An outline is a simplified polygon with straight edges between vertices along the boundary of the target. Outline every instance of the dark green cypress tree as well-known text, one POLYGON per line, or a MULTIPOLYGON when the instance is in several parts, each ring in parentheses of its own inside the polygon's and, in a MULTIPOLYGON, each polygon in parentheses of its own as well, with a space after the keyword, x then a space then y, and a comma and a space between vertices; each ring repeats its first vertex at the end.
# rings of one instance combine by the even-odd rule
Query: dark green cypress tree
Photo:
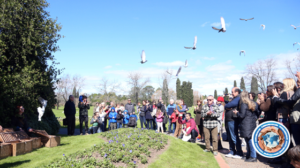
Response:
POLYGON ((76 98, 77 93, 76 90, 76 86, 75 88, 74 86, 72 95, 76 98))
POLYGON ((164 79, 163 83, 162 96, 162 100, 167 103, 165 104, 167 104, 169 99, 168 84, 166 79, 164 79))
POLYGON ((244 90, 245 91, 246 91, 245 82, 244 83, 244 78, 242 76, 240 84, 240 89, 244 90))
MULTIPOLYGON (((229 101, 229 96, 227 96, 229 95, 225 96, 224 100, 227 101, 229 101)), ((225 88, 225 95, 228 94, 228 88, 225 88)))
POLYGON ((176 85, 176 89, 177 99, 181 99, 182 98, 181 87, 181 82, 179 78, 177 78, 176 85))
POLYGON ((214 92, 214 98, 217 99, 218 98, 217 91, 216 89, 214 92))
POLYGON ((188 97, 189 93, 187 83, 188 82, 184 81, 182 83, 181 90, 181 94, 182 92, 181 97, 182 100, 183 98, 185 105, 188 100, 188 97))
POLYGON ((234 87, 237 87, 237 84, 235 79, 234 82, 234 87))
POLYGON ((256 95, 258 92, 258 84, 257 79, 253 76, 251 80, 251 92, 254 92, 256 95))

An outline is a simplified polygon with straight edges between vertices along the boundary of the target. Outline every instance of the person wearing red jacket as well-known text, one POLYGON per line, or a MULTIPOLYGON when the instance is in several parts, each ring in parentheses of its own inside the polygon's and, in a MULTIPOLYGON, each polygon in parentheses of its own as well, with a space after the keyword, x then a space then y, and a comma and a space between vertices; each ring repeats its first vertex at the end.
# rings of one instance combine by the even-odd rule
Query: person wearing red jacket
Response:
POLYGON ((195 143, 197 137, 199 133, 197 126, 193 118, 191 118, 191 114, 190 113, 186 113, 186 120, 182 120, 182 117, 180 117, 178 118, 178 122, 182 124, 186 124, 186 128, 187 130, 189 126, 191 128, 186 132, 185 136, 189 136, 187 135, 191 134, 191 139, 187 141, 190 142, 195 143))
POLYGON ((171 123, 173 128, 172 132, 175 133, 176 126, 176 122, 178 118, 178 116, 176 114, 176 110, 174 110, 170 118, 172 123, 171 123))

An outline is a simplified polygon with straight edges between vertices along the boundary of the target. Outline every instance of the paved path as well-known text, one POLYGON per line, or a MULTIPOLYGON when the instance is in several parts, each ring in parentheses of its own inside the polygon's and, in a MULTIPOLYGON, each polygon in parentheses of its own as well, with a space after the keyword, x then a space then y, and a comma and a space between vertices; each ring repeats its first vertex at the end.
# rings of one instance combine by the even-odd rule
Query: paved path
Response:
MULTIPOLYGON (((58 134, 61 135, 68 135, 67 132, 67 128, 60 128, 58 134)), ((75 131, 74 135, 80 135, 80 129, 76 128, 75 131)), ((83 131, 84 131, 84 130, 83 129, 83 131)))

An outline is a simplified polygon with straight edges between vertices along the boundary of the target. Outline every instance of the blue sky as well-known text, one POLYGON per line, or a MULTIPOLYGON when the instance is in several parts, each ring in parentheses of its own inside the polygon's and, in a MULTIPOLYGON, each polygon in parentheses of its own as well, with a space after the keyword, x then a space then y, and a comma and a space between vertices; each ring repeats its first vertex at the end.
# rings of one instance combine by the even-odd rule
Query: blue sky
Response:
MULTIPOLYGON (((62 24, 61 35, 67 36, 59 41, 60 51, 54 54, 58 62, 60 62, 59 68, 65 68, 64 74, 78 74, 86 78, 84 90, 90 93, 97 91, 96 85, 102 77, 116 79, 122 83, 123 90, 130 90, 126 84, 128 72, 139 72, 152 80, 149 84, 159 88, 158 79, 167 68, 174 69, 174 74, 187 58, 189 62, 189 68, 183 68, 179 76, 181 80, 193 82, 193 89, 199 91, 203 94, 212 94, 215 88, 220 93, 227 87, 231 88, 234 80, 239 82, 246 65, 253 63, 259 59, 263 59, 272 56, 281 58, 295 55, 298 51, 291 45, 295 42, 300 42, 300 29, 294 30, 290 25, 300 26, 299 11, 300 1, 296 0, 284 1, 280 0, 228 1, 167 1, 150 0, 140 1, 107 1, 91 0, 87 1, 69 0, 58 1, 54 0, 49 0, 50 6, 48 10, 52 18, 58 18, 58 22, 62 24), (212 25, 219 25, 221 16, 224 17, 227 27, 227 33, 219 33, 211 28, 212 25), (197 50, 185 50, 183 46, 193 46, 194 35, 198 37, 197 50), (145 50, 148 62, 142 65, 139 63, 141 50, 145 50), (246 50, 246 56, 239 56, 239 50, 246 50), (252 18, 256 19, 249 21, 240 21, 239 18, 252 18), (266 24, 266 29, 259 28, 261 24, 266 24)), ((175 89, 175 80, 169 85, 175 89)))

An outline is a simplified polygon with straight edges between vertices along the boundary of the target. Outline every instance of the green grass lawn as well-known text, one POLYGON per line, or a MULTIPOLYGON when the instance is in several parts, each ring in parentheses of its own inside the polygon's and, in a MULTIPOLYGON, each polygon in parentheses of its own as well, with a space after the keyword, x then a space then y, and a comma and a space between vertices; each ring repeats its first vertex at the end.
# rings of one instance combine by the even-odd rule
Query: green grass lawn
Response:
POLYGON ((101 140, 103 139, 98 138, 99 134, 92 134, 94 135, 82 136, 65 136, 61 137, 61 144, 60 146, 51 148, 43 147, 26 154, 17 156, 15 157, 10 157, 0 160, 0 166, 1 168, 12 167, 27 168, 34 167, 38 167, 49 164, 51 161, 62 158, 63 154, 68 155, 74 153, 78 151, 83 151, 84 149, 92 147, 94 144, 98 144, 105 141, 101 140))
POLYGON ((184 142, 181 140, 177 139, 173 137, 169 137, 170 141, 171 139, 171 144, 167 151, 160 155, 158 159, 156 161, 149 165, 149 168, 159 168, 163 167, 182 168, 200 167, 211 168, 219 168, 219 166, 212 153, 211 152, 207 153, 202 151, 205 147, 195 143, 184 142))
MULTIPOLYGON (((50 148, 43 147, 39 149, 35 150, 28 154, 22 155, 15 157, 10 157, 0 160, 0 168, 13 167, 21 167, 19 168, 27 167, 25 168, 38 167, 48 165, 54 161, 58 161, 62 159, 64 154, 68 156, 73 153, 79 151, 83 151, 84 149, 88 149, 94 146, 94 144, 99 144, 105 142, 99 138, 99 134, 92 134, 94 135, 80 136, 73 136, 69 137, 65 136, 61 138, 61 146, 50 148)), ((155 161, 151 163, 148 167, 153 168, 158 168, 162 167, 166 168, 187 167, 197 167, 216 168, 220 168, 212 153, 207 153, 203 152, 204 146, 200 146, 199 144, 184 142, 182 140, 174 138, 175 137, 168 136, 170 145, 168 149, 158 157, 155 161)))
MULTIPOLYGON (((54 113, 56 117, 58 117, 59 122, 61 126, 62 127, 66 128, 68 126, 63 126, 62 122, 62 119, 66 118, 65 117, 64 113, 63 111, 64 107, 59 107, 59 109, 58 110, 54 109, 53 110, 54 113)), ((80 128, 79 123, 79 110, 80 109, 76 108, 76 118, 77 116, 75 126, 76 128, 80 128)), ((93 110, 94 106, 92 106, 88 112, 88 116, 91 118, 93 115, 93 110)), ((188 113, 191 113, 193 118, 194 118, 195 114, 194 113, 194 108, 192 107, 190 108, 189 109, 188 113)), ((141 128, 141 125, 139 119, 137 122, 137 127, 140 128, 141 128)), ((88 123, 89 127, 91 127, 90 120, 88 123)), ((168 123, 166 127, 168 128, 168 123)))

